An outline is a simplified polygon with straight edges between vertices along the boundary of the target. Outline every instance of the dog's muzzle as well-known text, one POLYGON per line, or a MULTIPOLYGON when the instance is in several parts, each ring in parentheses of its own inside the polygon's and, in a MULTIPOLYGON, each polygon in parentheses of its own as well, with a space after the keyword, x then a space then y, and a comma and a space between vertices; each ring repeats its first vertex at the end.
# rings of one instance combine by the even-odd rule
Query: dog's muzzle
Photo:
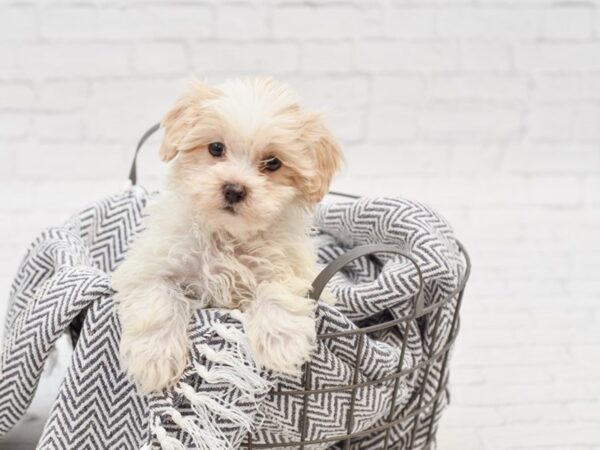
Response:
POLYGON ((245 199, 247 193, 245 187, 239 184, 235 183, 225 183, 222 189, 224 198, 229 205, 233 205, 239 203, 245 199))

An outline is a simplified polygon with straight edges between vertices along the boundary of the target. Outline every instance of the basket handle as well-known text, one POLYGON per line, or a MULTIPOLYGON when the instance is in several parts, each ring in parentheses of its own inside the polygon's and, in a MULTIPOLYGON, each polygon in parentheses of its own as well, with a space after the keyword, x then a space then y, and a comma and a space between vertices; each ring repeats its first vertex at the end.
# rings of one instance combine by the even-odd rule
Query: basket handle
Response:
POLYGON ((378 253, 393 253, 401 256, 407 259, 416 269, 419 280, 419 288, 417 292, 417 300, 415 308, 415 318, 420 315, 424 307, 424 297, 423 292, 424 282, 422 272, 417 262, 410 256, 401 250, 398 246, 387 244, 369 244, 355 247, 330 262, 317 276, 313 281, 310 293, 310 298, 318 301, 325 287, 331 278, 340 270, 351 262, 363 256, 378 253))
POLYGON ((131 165, 129 173, 129 177, 128 177, 130 181, 132 186, 137 184, 137 157, 140 150, 143 145, 151 135, 155 133, 159 129, 161 125, 160 123, 156 123, 145 132, 142 136, 138 142, 131 165))

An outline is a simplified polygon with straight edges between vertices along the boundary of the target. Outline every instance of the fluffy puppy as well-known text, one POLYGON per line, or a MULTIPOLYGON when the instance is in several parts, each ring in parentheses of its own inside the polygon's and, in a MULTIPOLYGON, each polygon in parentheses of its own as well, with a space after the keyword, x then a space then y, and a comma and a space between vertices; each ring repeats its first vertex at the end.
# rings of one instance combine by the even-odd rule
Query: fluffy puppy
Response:
POLYGON ((195 81, 161 121, 166 133, 159 152, 163 161, 171 161, 164 190, 148 208, 144 230, 131 246, 125 260, 114 273, 112 278, 122 330, 120 349, 123 367, 144 393, 174 385, 185 368, 189 346, 187 328, 192 310, 206 307, 237 308, 244 312, 244 327, 257 361, 269 369, 296 374, 309 356, 315 341, 314 302, 306 298, 315 273, 315 260, 308 234, 313 206, 326 194, 332 177, 342 162, 341 149, 319 114, 301 109, 295 94, 285 86, 265 77, 229 81, 214 87, 195 81))

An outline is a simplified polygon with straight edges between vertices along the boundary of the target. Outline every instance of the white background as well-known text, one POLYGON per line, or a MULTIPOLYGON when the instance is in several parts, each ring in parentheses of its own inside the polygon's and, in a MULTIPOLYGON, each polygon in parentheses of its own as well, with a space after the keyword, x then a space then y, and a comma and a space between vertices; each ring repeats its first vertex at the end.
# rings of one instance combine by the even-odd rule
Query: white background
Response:
MULTIPOLYGON (((368 195, 398 195, 428 202, 449 218, 472 255, 474 270, 465 300, 462 329, 452 366, 453 403, 443 420, 438 442, 441 450, 529 448, 600 449, 600 4, 590 1, 505 0, 341 1, 88 1, 0 1, 0 291, 5 293, 27 244, 42 227, 59 223, 88 202, 118 191, 123 185, 136 138, 168 109, 191 74, 216 82, 232 76, 263 73, 291 83, 310 106, 331 110, 331 126, 343 143, 348 165, 333 187, 368 195)), ((157 140, 144 149, 141 182, 157 187, 157 140)), ((3 445, 13 449, 23 433, 3 445)))

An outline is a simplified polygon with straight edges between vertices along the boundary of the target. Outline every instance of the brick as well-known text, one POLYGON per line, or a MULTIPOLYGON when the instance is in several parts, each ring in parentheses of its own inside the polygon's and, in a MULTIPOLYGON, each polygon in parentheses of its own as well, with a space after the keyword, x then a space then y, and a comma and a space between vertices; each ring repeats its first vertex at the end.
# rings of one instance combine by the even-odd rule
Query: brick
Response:
POLYGON ((27 5, 20 6, 21 5, 0 5, 0 42, 13 41, 29 41, 34 40, 37 36, 36 12, 35 7, 27 5))
POLYGON ((458 68, 458 47, 451 43, 411 43, 380 41, 364 41, 357 44, 357 65, 359 69, 369 72, 384 72, 403 71, 410 72, 454 70, 458 68))
POLYGON ((512 101, 525 100, 528 92, 528 83, 526 77, 499 75, 445 75, 443 76, 437 76, 432 79, 429 92, 431 98, 435 99, 452 100, 486 100, 507 102, 512 101))
POLYGON ((491 367, 485 366, 480 369, 485 380, 490 385, 500 386, 509 385, 520 385, 532 383, 542 383, 552 381, 553 377, 551 372, 544 366, 524 364, 520 366, 500 367, 491 367))
POLYGON ((600 44, 592 43, 553 43, 537 42, 535 43, 524 43, 516 47, 516 65, 519 70, 537 72, 569 72, 592 71, 600 70, 600 59, 596 56, 600 54, 600 44))
POLYGON ((261 4, 253 3, 255 4, 244 4, 222 5, 217 9, 216 16, 216 23, 215 32, 217 37, 228 39, 234 38, 247 39, 255 39, 266 38, 268 34, 267 19, 267 10, 265 6, 261 4))
POLYGON ((592 178, 588 178, 584 180, 584 196, 586 205, 600 205, 600 177, 594 177, 592 178))
POLYGON ((520 129, 522 113, 519 108, 493 105, 489 103, 458 102, 450 104, 435 104, 426 110, 421 122, 426 136, 436 139, 458 139, 462 141, 468 141, 496 138, 503 138, 516 136, 520 129))
POLYGON ((103 13, 97 6, 89 4, 64 5, 56 4, 51 4, 43 6, 40 16, 40 30, 43 37, 49 39, 92 39, 102 35, 102 17, 103 13))
POLYGON ((463 143, 453 146, 451 160, 450 169, 452 173, 463 175, 468 174, 477 176, 486 175, 498 175, 502 169, 502 160, 506 150, 506 145, 501 143, 493 142, 483 142, 475 144, 463 143))
POLYGON ((592 5, 582 4, 570 4, 556 5, 546 8, 542 24, 541 33, 542 37, 549 40, 556 39, 584 39, 593 37, 593 28, 594 10, 592 5))
POLYGON ((368 143, 348 146, 344 150, 345 156, 353 163, 354 174, 363 176, 392 177, 400 175, 415 175, 442 174, 446 172, 450 155, 447 146, 434 144, 395 144, 391 152, 389 145, 375 143, 376 139, 369 139, 368 143), (395 160, 396 164, 390 164, 390 159, 395 160))
POLYGON ((61 141, 78 141, 84 136, 83 119, 80 113, 68 114, 57 114, 36 116, 33 121, 33 128, 36 135, 40 140, 61 141))
POLYGON ((271 12, 271 27, 276 38, 333 38, 337 39, 344 38, 353 38, 357 36, 376 36, 382 34, 379 30, 383 29, 381 18, 376 8, 366 7, 361 8, 353 5, 330 5, 304 4, 302 5, 284 5, 274 8, 271 12))
POLYGON ((92 139, 111 140, 120 140, 132 145, 147 128, 154 123, 158 122, 175 101, 177 97, 184 88, 184 84, 170 81, 153 79, 142 81, 127 81, 99 82, 92 84, 90 98, 86 105, 84 117, 87 137, 92 139), (127 120, 122 119, 127 116, 127 120))
POLYGON ((5 110, 19 110, 30 109, 35 103, 35 92, 33 86, 28 83, 8 83, 4 84, 0 84, 0 109, 5 110))
POLYGON ((125 147, 115 144, 104 144, 85 142, 70 143, 64 142, 40 142, 35 145, 24 146, 14 154, 16 170, 12 176, 30 178, 42 178, 46 180, 73 180, 106 178, 123 179, 129 161, 133 145, 125 147))
POLYGON ((439 8, 437 18, 437 26, 439 35, 444 38, 473 38, 530 39, 535 37, 539 20, 539 11, 533 8, 514 8, 498 6, 469 5, 462 6, 456 5, 450 8, 439 8))
POLYGON ((478 206, 495 206, 528 204, 527 191, 527 181, 521 177, 496 176, 492 177, 481 177, 470 179, 463 177, 458 178, 449 175, 442 177, 428 177, 427 182, 427 197, 439 205, 468 206, 472 208, 478 206))
POLYGON ((505 153, 506 166, 509 171, 517 173, 544 174, 570 174, 574 173, 585 174, 594 174, 600 172, 600 144, 582 143, 555 143, 551 142, 537 143, 526 142, 510 146, 505 153))
POLYGON ((600 105, 589 103, 587 104, 581 104, 576 111, 575 115, 574 132, 574 136, 581 139, 593 139, 598 140, 600 137, 600 105))
POLYGON ((436 435, 436 442, 444 442, 444 450, 481 450, 483 446, 478 428, 473 426, 469 427, 467 426, 458 428, 447 426, 443 418, 440 424, 440 428, 436 435))
POLYGON ((0 113, 0 140, 5 140, 22 139, 30 134, 31 121, 28 115, 24 114, 16 114, 0 113))
POLYGON ((74 5, 50 4, 43 8, 41 29, 44 36, 51 39, 64 40, 75 39, 79 40, 100 39, 106 40, 153 39, 193 39, 207 37, 213 35, 214 17, 211 8, 203 5, 186 4, 180 4, 173 8, 168 5, 103 5, 98 7, 87 4, 74 5))
POLYGON ((534 139, 565 139, 571 136, 573 126, 574 108, 568 105, 558 104, 533 104, 528 113, 525 124, 528 136, 534 139))
POLYGON ((436 37, 435 13, 436 9, 428 6, 421 7, 412 5, 393 7, 387 10, 385 16, 385 29, 387 34, 395 38, 432 38, 436 37))
POLYGON ((354 75, 344 77, 340 76, 336 77, 314 76, 310 77, 303 76, 292 82, 290 84, 300 95, 303 104, 312 108, 330 110, 334 112, 342 108, 359 106, 364 107, 367 103, 368 87, 368 80, 364 77, 354 75))
POLYGON ((495 407, 475 406, 455 406, 448 408, 444 415, 444 422, 446 426, 450 427, 468 424, 472 426, 491 426, 503 424, 504 420, 495 407))
POLYGON ((536 403, 550 404, 554 404, 566 401, 586 400, 589 396, 589 393, 585 386, 579 385, 561 384, 560 383, 540 383, 502 386, 502 389, 489 390, 483 396, 479 386, 471 387, 457 387, 455 391, 457 400, 466 404, 474 406, 507 405, 528 405, 536 403))
POLYGON ((533 101, 541 100, 562 101, 576 100, 582 97, 582 77, 577 75, 542 75, 534 79, 533 86, 533 101))
POLYGON ((411 107, 392 105, 374 105, 368 113, 367 128, 367 137, 370 141, 377 142, 382 142, 406 139, 414 137, 417 132, 417 110, 411 107))
POLYGON ((531 201, 536 204, 541 205, 564 206, 581 204, 582 200, 582 187, 580 182, 577 178, 570 176, 554 176, 552 177, 537 177, 531 180, 531 201))
MULTIPOLYGON (((467 212, 467 218, 468 222, 465 226, 470 235, 485 236, 486 242, 494 242, 495 240, 514 239, 518 238, 523 230, 519 218, 519 214, 516 212, 514 207, 496 207, 490 208, 477 208, 467 212)), ((504 252, 502 254, 498 256, 504 256, 504 252)))
POLYGON ((187 56, 183 47, 181 44, 167 43, 146 43, 135 45, 133 52, 133 67, 135 72, 144 75, 188 75, 188 67, 187 56))
POLYGON ((507 429, 497 428, 491 428, 487 429, 482 432, 484 444, 490 446, 490 448, 505 448, 508 444, 514 448, 534 448, 543 446, 567 449, 572 449, 586 445, 590 446, 597 445, 600 441, 598 438, 596 427, 573 423, 554 424, 540 423, 525 426, 521 425, 517 425, 510 428, 510 433, 507 429))
POLYGON ((22 47, 20 57, 21 63, 26 74, 33 79, 61 77, 70 78, 80 76, 93 78, 94 77, 126 75, 130 73, 130 48, 124 45, 91 43, 82 44, 76 43, 64 44, 38 44, 26 45, 22 47))
POLYGON ((481 72, 507 72, 512 70, 513 66, 513 57, 511 48, 506 42, 499 40, 493 40, 485 42, 477 42, 469 41, 461 44, 461 58, 462 66, 466 71, 481 72))
POLYGON ((33 209, 33 194, 34 184, 31 180, 27 181, 21 180, 2 180, 0 183, 0 210, 4 212, 11 211, 27 211, 33 209))
MULTIPOLYGON (((24 142, 28 141, 14 141, 7 145, 0 145, 0 176, 4 180, 8 181, 14 178, 15 170, 16 163, 14 155, 22 148, 24 142)), ((2 129, 0 124, 0 133, 2 129)))
POLYGON ((482 385, 484 382, 484 378, 482 373, 481 368, 464 367, 455 367, 451 366, 451 370, 450 381, 453 385, 482 385))
POLYGON ((364 139, 364 112, 358 108, 347 108, 335 111, 328 119, 328 122, 334 135, 344 144, 349 144, 364 139))
POLYGON ((200 73, 219 73, 238 74, 243 73, 282 74, 297 71, 299 64, 299 50, 297 45, 288 43, 202 43, 194 45, 192 59, 194 68, 200 73))
POLYGON ((565 406, 558 404, 551 404, 545 403, 543 404, 517 405, 502 405, 497 408, 499 414, 505 419, 508 424, 516 424, 523 425, 529 423, 535 424, 540 423, 557 423, 569 421, 570 417, 568 410, 565 406))
POLYGON ((55 81, 47 80, 38 84, 38 92, 37 109, 41 111, 51 112, 58 111, 72 111, 81 108, 87 101, 89 94, 89 88, 86 82, 81 80, 55 81))
POLYGON ((376 104, 397 103, 418 103, 422 102, 426 94, 426 83, 421 77, 407 76, 384 75, 380 76, 373 76, 371 97, 371 101, 376 104))
POLYGON ((596 75, 587 75, 583 77, 582 88, 583 92, 582 97, 588 99, 600 99, 600 76, 596 75))
POLYGON ((15 78, 22 76, 22 72, 21 67, 18 61, 17 48, 14 44, 4 43, 0 40, 0 80, 5 79, 10 79, 11 81, 15 78))
POLYGON ((352 44, 345 42, 334 42, 336 43, 324 42, 315 43, 311 42, 304 42, 301 47, 300 63, 302 72, 309 73, 345 73, 352 72, 354 61, 354 50, 352 44))
POLYGON ((588 422, 592 422, 596 423, 600 422, 600 409, 596 403, 592 401, 588 402, 582 402, 569 405, 568 408, 575 420, 579 421, 588 422))

